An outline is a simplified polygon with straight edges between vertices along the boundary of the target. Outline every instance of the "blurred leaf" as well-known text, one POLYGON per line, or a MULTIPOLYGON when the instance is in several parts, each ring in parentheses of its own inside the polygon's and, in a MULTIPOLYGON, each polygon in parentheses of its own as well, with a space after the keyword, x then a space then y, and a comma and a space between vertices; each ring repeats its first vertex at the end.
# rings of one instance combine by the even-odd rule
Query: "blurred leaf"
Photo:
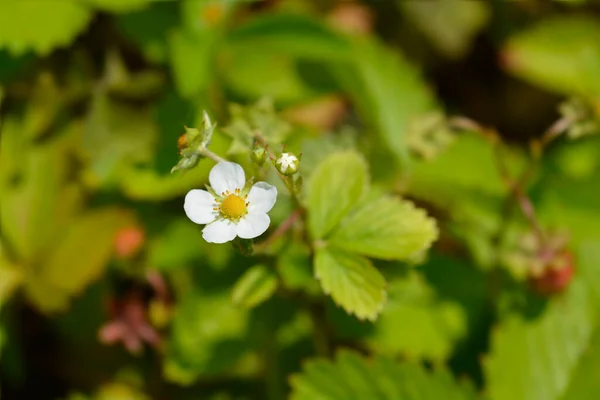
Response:
POLYGON ((167 35, 168 32, 178 26, 179 22, 179 4, 173 1, 163 2, 152 1, 149 6, 141 10, 124 14, 118 16, 116 21, 122 32, 132 41, 138 46, 148 60, 155 62, 162 63, 167 61, 168 54, 167 35))
POLYGON ((274 294, 278 285, 277 278, 275 274, 265 266, 263 264, 254 266, 246 271, 237 281, 234 286, 232 292, 232 302, 236 305, 245 308, 252 308, 265 301, 274 294))
POLYGON ((573 280, 565 293, 550 300, 540 315, 527 318, 514 313, 506 316, 492 336, 491 353, 485 364, 485 369, 490 399, 505 399, 550 400, 560 398, 567 388, 574 370, 589 344, 594 328, 597 324, 598 308, 600 301, 598 260, 600 256, 598 242, 590 242, 581 247, 579 253, 578 276, 573 280))
MULTIPOLYGON (((411 173, 411 193, 415 193, 424 198, 444 204, 453 193, 460 195, 462 190, 470 189, 485 193, 497 195, 505 194, 508 190, 501 177, 494 146, 491 142, 480 136, 470 133, 465 133, 458 136, 442 154, 432 160, 425 160, 414 163, 411 173), (440 196, 440 192, 444 192, 444 196, 440 196)), ((502 154, 502 158, 510 173, 515 174, 520 171, 524 164, 520 154, 511 151, 502 154)))
POLYGON ((343 65, 335 69, 338 79, 343 87, 351 96, 359 112, 376 130, 394 155, 401 161, 406 161, 408 156, 406 132, 414 119, 430 112, 436 108, 434 97, 420 75, 417 69, 407 62, 403 57, 375 41, 357 41, 353 42, 352 55, 352 68, 343 65))
POLYGON ((301 149, 302 155, 302 175, 308 180, 312 173, 324 159, 332 153, 352 150, 356 150, 358 132, 351 128, 346 128, 335 134, 325 134, 315 138, 307 138, 303 139, 301 149))
POLYGON ((170 64, 172 69, 176 87, 180 95, 186 98, 194 98, 206 90, 211 80, 213 67, 214 47, 216 40, 215 34, 209 31, 205 32, 201 35, 193 35, 183 30, 179 29, 172 32, 169 37, 170 59, 170 64))
POLYGON ((43 73, 38 76, 36 84, 29 100, 23 122, 23 130, 28 139, 35 139, 47 132, 63 105, 64 99, 64 95, 60 88, 56 84, 54 76, 49 73, 43 73))
POLYGON ((407 278, 391 280, 388 289, 388 300, 380 316, 374 326, 373 332, 365 338, 368 345, 378 353, 387 355, 398 354, 413 358, 423 358, 440 364, 449 358, 453 351, 453 346, 466 332, 466 324, 464 311, 455 303, 441 301, 437 299, 433 290, 415 273, 411 273, 407 278))
POLYGON ((149 243, 148 264, 158 269, 166 270, 184 266, 193 260, 199 258, 204 252, 200 244, 202 241, 202 234, 200 229, 196 226, 183 219, 177 219, 168 225, 164 231, 149 243))
POLYGON ((246 330, 248 319, 246 310, 233 306, 229 295, 224 292, 213 294, 202 294, 192 291, 181 299, 172 327, 171 339, 169 343, 165 367, 170 364, 174 364, 165 371, 168 379, 187 376, 188 381, 201 374, 215 374, 230 368, 243 356, 247 349, 242 340, 246 330), (177 375, 171 377, 171 373, 178 371, 177 375))
MULTIPOLYGON (((125 13, 139 10, 145 8, 151 4, 154 0, 82 0, 83 2, 101 10, 110 12, 119 13, 125 13)), ((171 0, 161 0, 164 1, 173 1, 171 0)))
MULTIPOLYGON (((5 249, 2 248, 2 243, 0 243, 0 311, 3 305, 22 282, 22 270, 8 259, 5 249)), ((1 348, 1 342, 0 344, 0 350, 1 348)))
POLYGON ((71 43, 79 33, 85 29, 92 17, 92 11, 81 2, 77 0, 48 1, 44 0, 0 0, 0 25, 2 29, 0 33, 0 48, 7 48, 9 52, 19 55, 31 50, 43 56, 57 47, 62 47, 71 43))
POLYGON ((590 340, 588 347, 582 356, 576 368, 572 373, 568 388, 560 398, 562 400, 595 400, 600 390, 600 382, 597 378, 597 374, 600 369, 600 330, 597 326, 590 340))
POLYGON ((408 259, 429 248, 438 235, 435 220, 427 216, 425 211, 416 207, 411 202, 390 197, 383 197, 363 205, 343 220, 340 226, 332 235, 330 242, 337 247, 352 252, 375 258, 386 259, 408 259))
POLYGON ((454 0, 418 1, 396 1, 411 22, 430 40, 437 51, 450 58, 461 58, 468 51, 473 39, 488 22, 491 12, 489 4, 485 2, 454 0))
POLYGON ((103 184, 117 179, 125 167, 138 163, 149 162, 152 158, 152 154, 156 137, 156 127, 149 109, 135 107, 123 102, 112 100, 104 94, 98 93, 93 100, 90 112, 87 119, 83 137, 83 147, 91 162, 91 168, 96 179, 103 184))
POLYGON ((246 106, 242 106, 237 104, 231 104, 229 107, 231 118, 227 126, 223 127, 223 132, 235 140, 227 153, 247 153, 249 149, 253 147, 255 141, 258 135, 268 145, 272 146, 282 144, 289 135, 291 131, 291 126, 277 114, 272 100, 268 98, 264 97, 255 103, 246 106))
POLYGON ((368 360, 350 351, 340 351, 334 362, 323 359, 315 359, 306 364, 302 373, 292 376, 291 383, 293 390, 290 399, 295 400, 311 400, 318 399, 337 400, 360 399, 403 400, 418 400, 433 399, 456 400, 477 399, 475 393, 469 387, 463 387, 456 383, 450 373, 444 370, 429 371, 418 365, 406 362, 398 363, 389 358, 379 357, 372 360, 368 360))
POLYGON ((368 259, 331 248, 322 248, 317 250, 314 262, 314 274, 320 282, 324 292, 332 297, 335 302, 342 307, 350 314, 354 314, 360 319, 375 320, 382 310, 386 300, 385 279, 368 259))
POLYGON ((344 60, 349 57, 351 50, 348 40, 319 22, 301 15, 285 14, 266 14, 263 16, 256 18, 229 33, 226 39, 225 48, 233 52, 239 51, 244 52, 248 49, 260 49, 271 54, 284 54, 297 58, 319 60, 344 60))
POLYGON ((68 127, 64 135, 39 146, 32 147, 24 143, 21 133, 21 126, 13 120, 7 120, 2 127, 2 140, 2 192, 0 198, 0 222, 4 236, 20 261, 31 263, 37 262, 56 246, 56 232, 62 232, 68 225, 73 215, 78 211, 82 198, 81 190, 77 185, 68 181, 69 175, 71 146, 69 139, 70 133, 76 133, 76 126, 68 127), (17 151, 18 157, 13 159, 11 151, 17 151))
POLYGON ((112 253, 114 237, 118 229, 132 223, 131 216, 123 210, 114 208, 107 208, 86 212, 73 222, 63 237, 59 241, 53 254, 49 255, 44 264, 39 267, 35 274, 26 276, 26 290, 30 298, 38 308, 45 312, 52 312, 59 311, 67 305, 68 298, 79 293, 90 283, 99 277, 112 253))
POLYGON ((307 186, 307 204, 309 212, 309 230, 314 240, 324 238, 361 199, 368 187, 369 183, 368 167, 363 157, 357 152, 349 151, 332 154, 322 161, 314 171, 307 186))
POLYGON ((595 96, 600 95, 600 22, 590 16, 581 15, 577 16, 559 16, 542 19, 531 27, 519 32, 506 43, 503 55, 504 64, 509 71, 522 78, 548 89, 562 93, 595 96))
POLYGON ((150 397, 149 397, 138 389, 132 387, 123 383, 114 382, 114 383, 105 384, 100 388, 96 394, 93 399, 96 400, 150 400, 150 397))
POLYGON ((320 292, 319 286, 313 274, 312 269, 311 257, 310 249, 305 245, 296 241, 292 241, 285 245, 278 254, 277 261, 277 271, 284 285, 291 289, 300 289, 312 294, 316 294, 320 292))
POLYGON ((279 55, 264 51, 259 48, 250 47, 237 49, 233 52, 223 54, 221 58, 220 69, 225 84, 235 93, 248 99, 253 99, 267 96, 277 101, 286 102, 302 100, 314 95, 314 91, 310 89, 302 79, 293 59, 285 55, 279 55))

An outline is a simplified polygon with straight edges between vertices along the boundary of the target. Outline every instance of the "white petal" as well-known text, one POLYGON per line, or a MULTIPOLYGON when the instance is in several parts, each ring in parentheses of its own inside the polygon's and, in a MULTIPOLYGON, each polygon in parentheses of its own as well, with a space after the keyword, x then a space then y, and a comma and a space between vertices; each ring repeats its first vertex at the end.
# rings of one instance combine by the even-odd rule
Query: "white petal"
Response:
POLYGON ((266 231, 269 226, 270 222, 269 216, 265 213, 249 213, 243 218, 239 221, 236 228, 237 236, 244 239, 249 239, 257 237, 261 235, 266 231))
POLYGON ((184 205, 184 209, 186 214, 190 220, 197 224, 207 224, 215 220, 218 214, 212 209, 218 206, 217 205, 213 196, 208 191, 196 189, 188 192, 185 198, 184 205))
POLYGON ((212 243, 224 243, 233 240, 236 236, 236 225, 232 222, 228 220, 224 219, 220 219, 206 226, 203 230, 203 237, 207 242, 212 243))
POLYGON ((209 175, 209 181, 212 188, 218 196, 227 190, 233 192, 237 189, 242 189, 245 185, 245 176, 244 171, 240 165, 232 162, 220 162, 213 167, 209 175))
POLYGON ((256 182, 251 189, 248 195, 248 199, 249 204, 248 209, 249 213, 266 213, 272 209, 276 201, 277 193, 276 187, 264 182, 256 182))

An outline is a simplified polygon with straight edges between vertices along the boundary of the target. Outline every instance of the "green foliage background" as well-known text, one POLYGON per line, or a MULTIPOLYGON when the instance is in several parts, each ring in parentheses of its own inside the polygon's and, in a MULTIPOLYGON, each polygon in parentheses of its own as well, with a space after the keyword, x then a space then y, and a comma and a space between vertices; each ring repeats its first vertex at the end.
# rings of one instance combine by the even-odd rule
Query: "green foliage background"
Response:
POLYGON ((0 394, 3 399, 133 400, 148 399, 296 399, 300 400, 403 399, 579 400, 596 399, 600 372, 600 136, 600 9, 590 0, 539 1, 397 0, 382 1, 310 0, 0 0, 0 394), (200 228, 185 217, 182 199, 190 189, 203 188, 215 162, 178 150, 178 138, 186 132, 189 141, 205 127, 205 112, 217 125, 206 148, 245 167, 246 174, 278 186, 279 195, 267 233, 248 248, 204 243, 200 228), (253 164, 249 153, 257 138, 274 152, 302 153, 299 174, 283 181, 272 167, 253 164))

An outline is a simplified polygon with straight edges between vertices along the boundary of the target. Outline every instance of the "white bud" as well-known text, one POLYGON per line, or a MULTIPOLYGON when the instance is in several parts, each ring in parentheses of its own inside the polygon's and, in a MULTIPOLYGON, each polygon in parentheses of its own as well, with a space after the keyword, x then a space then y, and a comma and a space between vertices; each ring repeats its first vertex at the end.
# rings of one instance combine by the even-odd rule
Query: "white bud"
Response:
POLYGON ((287 176, 295 174, 299 168, 299 159, 294 154, 290 153, 282 153, 280 157, 276 161, 276 166, 280 173, 287 176))

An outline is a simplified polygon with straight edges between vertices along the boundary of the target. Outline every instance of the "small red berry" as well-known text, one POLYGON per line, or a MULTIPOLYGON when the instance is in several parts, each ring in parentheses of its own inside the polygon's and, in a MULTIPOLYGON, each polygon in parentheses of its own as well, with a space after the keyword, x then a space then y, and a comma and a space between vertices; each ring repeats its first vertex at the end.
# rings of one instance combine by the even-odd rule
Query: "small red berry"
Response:
POLYGON ((574 262, 572 254, 567 250, 565 250, 557 254, 556 254, 550 263, 541 275, 530 278, 530 283, 533 289, 539 294, 548 296, 559 293, 566 289, 572 280, 574 273, 574 262))

